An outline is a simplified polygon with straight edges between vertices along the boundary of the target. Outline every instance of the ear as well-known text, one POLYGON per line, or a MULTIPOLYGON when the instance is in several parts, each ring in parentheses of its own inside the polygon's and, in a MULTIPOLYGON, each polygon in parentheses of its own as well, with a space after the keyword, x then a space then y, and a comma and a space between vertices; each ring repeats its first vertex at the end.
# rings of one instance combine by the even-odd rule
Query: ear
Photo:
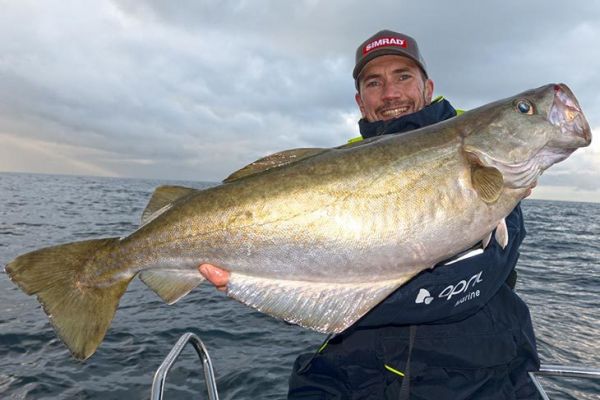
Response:
POLYGON ((355 100, 361 112, 362 117, 365 118, 366 118, 366 116, 364 106, 360 93, 357 92, 355 95, 355 100))
POLYGON ((426 104, 430 104, 431 102, 434 90, 434 82, 430 79, 426 79, 424 83, 424 97, 426 101, 426 104))

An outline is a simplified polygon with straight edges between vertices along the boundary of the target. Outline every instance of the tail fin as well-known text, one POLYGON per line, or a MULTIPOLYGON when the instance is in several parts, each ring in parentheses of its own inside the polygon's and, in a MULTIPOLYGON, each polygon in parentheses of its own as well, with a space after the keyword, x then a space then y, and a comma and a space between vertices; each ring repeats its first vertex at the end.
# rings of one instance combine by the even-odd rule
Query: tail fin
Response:
POLYGON ((59 336, 77 359, 86 359, 92 355, 104 337, 114 315, 120 299, 133 277, 124 278, 109 285, 97 286, 84 285, 80 280, 85 263, 100 250, 106 250, 117 242, 118 237, 78 242, 45 248, 19 256, 7 265, 5 269, 10 279, 29 295, 35 294, 59 336))

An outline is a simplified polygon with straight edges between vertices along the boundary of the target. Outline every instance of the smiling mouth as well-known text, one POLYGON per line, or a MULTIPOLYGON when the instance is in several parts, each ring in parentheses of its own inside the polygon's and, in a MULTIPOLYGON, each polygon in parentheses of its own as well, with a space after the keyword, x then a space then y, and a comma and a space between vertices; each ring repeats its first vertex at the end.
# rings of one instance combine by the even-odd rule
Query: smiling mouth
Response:
POLYGON ((386 119, 394 118, 405 114, 409 112, 410 108, 409 106, 403 106, 401 107, 397 107, 385 109, 380 111, 379 114, 386 119))

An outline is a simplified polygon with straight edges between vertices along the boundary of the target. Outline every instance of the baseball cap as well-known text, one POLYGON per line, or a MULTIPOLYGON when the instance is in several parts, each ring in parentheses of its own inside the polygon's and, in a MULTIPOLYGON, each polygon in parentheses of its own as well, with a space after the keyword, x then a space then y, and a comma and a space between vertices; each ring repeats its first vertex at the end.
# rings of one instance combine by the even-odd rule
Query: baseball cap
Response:
POLYGON ((419 50, 417 43, 415 39, 407 35, 389 30, 382 30, 370 37, 359 46, 356 51, 356 65, 353 71, 353 77, 358 88, 358 76, 367 63, 377 57, 385 55, 398 55, 410 58, 422 69, 426 77, 428 76, 426 68, 425 62, 419 50))

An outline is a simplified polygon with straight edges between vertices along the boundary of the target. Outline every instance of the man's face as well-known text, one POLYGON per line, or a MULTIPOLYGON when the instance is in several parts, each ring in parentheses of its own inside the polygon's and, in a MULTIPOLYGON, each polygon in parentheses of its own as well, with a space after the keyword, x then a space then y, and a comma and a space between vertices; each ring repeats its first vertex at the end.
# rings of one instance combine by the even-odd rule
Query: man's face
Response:
POLYGON ((411 59, 395 55, 384 55, 371 60, 363 69, 358 77, 359 85, 359 91, 355 97, 363 117, 370 122, 392 119, 419 111, 431 102, 433 91, 433 81, 425 79, 418 65, 411 59))

